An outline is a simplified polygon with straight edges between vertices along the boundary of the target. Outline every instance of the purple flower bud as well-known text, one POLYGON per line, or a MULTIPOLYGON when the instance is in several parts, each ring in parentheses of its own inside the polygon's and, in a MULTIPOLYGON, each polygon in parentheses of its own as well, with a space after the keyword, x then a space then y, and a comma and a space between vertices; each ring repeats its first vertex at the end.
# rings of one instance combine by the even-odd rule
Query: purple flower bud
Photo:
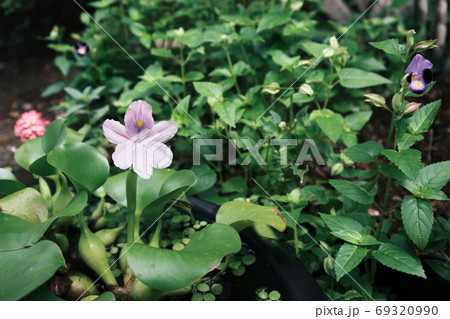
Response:
POLYGON ((426 90, 427 84, 431 83, 433 79, 431 68, 434 66, 430 61, 426 59, 420 54, 416 54, 413 59, 410 63, 405 71, 408 74, 407 81, 409 84, 409 88, 412 93, 417 94, 423 94, 426 90))
POLYGON ((86 43, 78 41, 75 45, 75 49, 77 54, 81 57, 85 56, 89 51, 89 47, 86 43))

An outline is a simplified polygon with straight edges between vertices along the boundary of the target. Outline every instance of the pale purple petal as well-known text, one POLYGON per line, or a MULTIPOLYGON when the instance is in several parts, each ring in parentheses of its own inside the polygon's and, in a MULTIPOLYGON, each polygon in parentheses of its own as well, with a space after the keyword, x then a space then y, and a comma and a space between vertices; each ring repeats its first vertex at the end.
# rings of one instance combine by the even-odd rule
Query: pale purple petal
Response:
POLYGON ((153 169, 151 164, 149 160, 149 155, 147 151, 148 151, 146 145, 141 143, 136 143, 133 155, 133 169, 141 178, 146 179, 150 178, 152 174, 153 169))
POLYGON ((125 120, 125 126, 129 135, 132 136, 137 134, 146 129, 152 129, 154 122, 152 115, 152 108, 149 104, 142 100, 138 100, 130 104, 126 112, 124 120, 125 120))
POLYGON ((147 161, 149 165, 155 168, 166 168, 170 166, 173 158, 173 154, 169 147, 164 144, 158 142, 154 142, 149 146, 147 148, 147 161))
POLYGON ((112 154, 112 158, 115 166, 119 167, 121 169, 126 169, 130 167, 132 165, 133 161, 134 145, 131 141, 126 141, 128 142, 118 144, 115 149, 114 153, 112 154))
POLYGON ((413 74, 416 73, 420 75, 423 74, 424 69, 430 69, 434 66, 433 65, 429 60, 425 59, 422 55, 418 54, 416 54, 410 63, 405 71, 405 73, 409 74, 413 74))
POLYGON ((116 144, 124 143, 125 142, 129 139, 128 136, 126 128, 120 122, 113 120, 106 120, 103 124, 103 131, 105 136, 111 143, 116 144))
POLYGON ((161 121, 153 126, 152 131, 151 129, 151 134, 146 141, 156 142, 160 142, 163 143, 171 139, 176 134, 178 130, 178 124, 172 121, 161 121))

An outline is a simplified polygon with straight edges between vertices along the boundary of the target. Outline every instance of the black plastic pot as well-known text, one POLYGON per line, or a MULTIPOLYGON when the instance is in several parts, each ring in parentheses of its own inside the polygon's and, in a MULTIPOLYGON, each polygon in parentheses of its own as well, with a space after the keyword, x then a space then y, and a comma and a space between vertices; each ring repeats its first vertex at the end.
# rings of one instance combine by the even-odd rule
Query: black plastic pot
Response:
MULTIPOLYGON (((255 287, 267 286, 271 289, 275 289, 281 292, 282 300, 297 301, 323 301, 327 299, 313 277, 296 257, 294 253, 282 246, 277 241, 268 239, 263 240, 254 232, 252 228, 248 228, 240 233, 243 243, 247 244, 251 250, 253 250, 260 261, 258 267, 250 269, 246 274, 246 278, 238 278, 231 283, 237 289, 234 289, 231 296, 231 300, 244 300, 253 294, 255 287), (246 284, 250 281, 251 285, 246 284)), ((210 222, 214 222, 219 206, 194 197, 187 198, 192 205, 192 211, 195 217, 210 222)))

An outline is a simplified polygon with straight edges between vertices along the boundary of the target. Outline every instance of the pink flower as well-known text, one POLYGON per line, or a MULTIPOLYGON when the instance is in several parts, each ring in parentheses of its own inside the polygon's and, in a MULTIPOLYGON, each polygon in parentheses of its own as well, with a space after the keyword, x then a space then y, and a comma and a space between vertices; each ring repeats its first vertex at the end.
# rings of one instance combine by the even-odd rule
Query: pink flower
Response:
POLYGON ((23 113, 19 119, 14 126, 15 136, 20 136, 23 143, 28 139, 34 139, 43 135, 47 126, 51 123, 49 121, 42 118, 42 114, 34 110, 27 112, 23 113))
POLYGON ((125 113, 125 126, 114 120, 106 120, 103 125, 104 136, 112 143, 117 144, 115 151, 112 155, 114 165, 122 169, 126 169, 133 165, 133 169, 141 178, 148 179, 151 177, 153 168, 165 168, 171 165, 173 156, 172 150, 163 143, 169 140, 176 134, 178 127, 176 123, 171 121, 162 121, 154 125, 151 106, 143 100, 132 102, 125 113))

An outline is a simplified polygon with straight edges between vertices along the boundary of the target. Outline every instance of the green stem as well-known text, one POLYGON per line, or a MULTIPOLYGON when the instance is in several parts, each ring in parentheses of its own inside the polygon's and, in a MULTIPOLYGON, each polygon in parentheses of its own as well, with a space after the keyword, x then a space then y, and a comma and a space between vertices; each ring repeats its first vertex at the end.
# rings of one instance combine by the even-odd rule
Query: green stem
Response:
POLYGON ((180 60, 181 72, 181 79, 182 83, 183 95, 184 97, 186 95, 186 91, 185 74, 185 64, 184 55, 183 46, 180 46, 180 56, 181 62, 180 60))
POLYGON ((237 83, 237 78, 234 72, 230 55, 228 49, 229 48, 225 45, 222 46, 226 54, 228 64, 229 68, 234 80, 234 83, 236 90, 239 95, 241 95, 241 93, 239 87, 237 83))
POLYGON ((128 217, 127 236, 127 246, 130 247, 134 242, 135 238, 135 234, 134 229, 135 231, 136 211, 136 202, 137 180, 137 174, 130 168, 127 175, 126 184, 126 190, 127 206, 128 214, 127 219, 128 217))
POLYGON ((160 236, 162 225, 162 218, 159 218, 155 232, 152 237, 150 241, 149 246, 157 248, 159 248, 160 236))

